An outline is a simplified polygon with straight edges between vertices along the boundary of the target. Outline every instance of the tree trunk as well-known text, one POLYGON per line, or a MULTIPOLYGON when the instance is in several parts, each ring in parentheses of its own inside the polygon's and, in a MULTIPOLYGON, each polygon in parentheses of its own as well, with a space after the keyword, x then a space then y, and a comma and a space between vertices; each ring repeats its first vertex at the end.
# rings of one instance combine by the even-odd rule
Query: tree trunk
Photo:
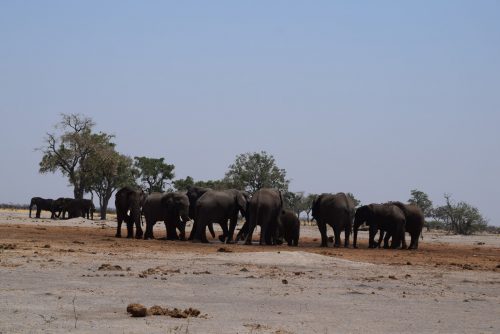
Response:
POLYGON ((75 185, 74 186, 74 198, 77 199, 83 199, 84 192, 82 187, 75 185))
POLYGON ((107 209, 109 201, 109 197, 107 198, 103 198, 102 201, 100 199, 100 214, 101 220, 105 220, 106 219, 107 209))

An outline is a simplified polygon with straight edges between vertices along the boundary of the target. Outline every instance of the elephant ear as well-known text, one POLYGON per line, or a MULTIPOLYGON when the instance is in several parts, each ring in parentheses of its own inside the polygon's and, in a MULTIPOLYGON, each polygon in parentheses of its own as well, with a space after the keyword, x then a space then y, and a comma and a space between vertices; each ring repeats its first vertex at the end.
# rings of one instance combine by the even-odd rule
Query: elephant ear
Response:
POLYGON ((240 211, 245 212, 246 210, 247 204, 247 200, 243 193, 240 191, 239 191, 236 196, 236 201, 238 206, 240 210, 240 211))

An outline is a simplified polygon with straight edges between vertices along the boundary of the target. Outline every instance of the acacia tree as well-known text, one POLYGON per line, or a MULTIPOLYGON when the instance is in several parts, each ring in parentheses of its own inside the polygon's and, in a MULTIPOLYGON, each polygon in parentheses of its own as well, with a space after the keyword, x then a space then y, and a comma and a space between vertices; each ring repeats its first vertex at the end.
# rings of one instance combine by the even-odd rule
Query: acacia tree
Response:
POLYGON ((78 114, 61 114, 61 121, 54 126, 54 129, 60 133, 47 133, 44 146, 38 149, 44 153, 39 164, 39 172, 43 173, 60 171, 64 176, 68 177, 69 182, 73 187, 73 191, 75 199, 82 199, 84 193, 87 188, 86 180, 88 180, 89 166, 86 162, 90 155, 101 147, 107 145, 112 137, 104 133, 92 134, 92 129, 95 124, 91 118, 78 114))
POLYGON ((486 230, 487 226, 487 220, 482 216, 477 208, 465 202, 454 203, 451 199, 451 195, 445 194, 444 196, 446 201, 445 205, 438 207, 434 210, 434 217, 443 223, 449 231, 454 233, 468 235, 478 231, 486 230))
POLYGON ((286 171, 278 167, 273 156, 263 151, 259 152, 245 153, 237 156, 234 163, 230 165, 223 182, 229 186, 239 189, 247 191, 251 194, 262 188, 276 188, 284 193, 288 193, 288 187, 290 180, 286 179, 286 171))
POLYGON ((88 186, 87 190, 97 195, 99 199, 100 211, 100 216, 102 220, 106 219, 107 207, 112 194, 119 188, 128 185, 134 185, 137 174, 137 170, 134 169, 132 159, 115 151, 115 145, 110 142, 107 146, 103 147, 92 154, 87 161, 89 173, 87 182, 88 186))
POLYGON ((144 189, 149 193, 156 192, 163 192, 168 181, 174 179, 174 173, 173 171, 175 167, 173 164, 166 164, 163 158, 134 157, 134 165, 138 170, 138 177, 140 180, 144 189))
POLYGON ((433 214, 433 204, 426 193, 423 192, 416 189, 412 189, 410 193, 411 193, 411 197, 408 201, 409 203, 417 205, 423 212, 425 217, 431 217, 433 214))

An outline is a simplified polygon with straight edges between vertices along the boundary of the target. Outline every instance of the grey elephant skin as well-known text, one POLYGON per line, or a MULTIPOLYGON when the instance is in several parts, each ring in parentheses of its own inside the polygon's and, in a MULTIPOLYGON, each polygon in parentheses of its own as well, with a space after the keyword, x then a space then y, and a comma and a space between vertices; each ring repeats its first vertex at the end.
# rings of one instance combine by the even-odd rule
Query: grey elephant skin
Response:
MULTIPOLYGON (((197 223, 195 217, 196 204, 199 198, 206 192, 213 189, 201 187, 196 186, 188 187, 186 194, 189 200, 189 217, 193 220, 193 224, 191 232, 188 240, 193 240, 196 233, 197 227, 197 223)), ((212 238, 215 238, 215 233, 213 229, 213 224, 208 225, 212 238)))
MULTIPOLYGON (((410 234, 411 240, 408 249, 418 249, 418 242, 422 232, 423 227, 425 222, 425 218, 423 212, 417 205, 411 204, 405 204, 401 202, 397 201, 393 201, 389 204, 394 204, 402 210, 405 216, 406 221, 405 226, 405 231, 410 234)), ((403 248, 406 248, 406 241, 403 235, 402 243, 403 248)))
POLYGON ((279 218, 279 228, 284 239, 287 242, 288 246, 298 246, 298 243, 300 235, 300 221, 297 215, 291 210, 285 209, 284 211, 283 209, 279 218))
POLYGON ((185 240, 185 223, 190 220, 189 215, 189 200, 186 194, 179 192, 173 192, 171 193, 153 193, 147 196, 142 209, 146 222, 146 231, 144 235, 144 239, 154 238, 153 231, 153 227, 157 221, 163 221, 166 228, 166 240, 185 240), (177 232, 178 228, 180 232, 180 238, 177 232))
POLYGON ((142 238, 143 234, 143 231, 141 227, 141 208, 147 195, 141 190, 135 189, 131 187, 124 187, 117 192, 115 196, 115 203, 117 218, 117 228, 116 237, 121 237, 121 224, 125 221, 127 228, 127 238, 134 238, 133 228, 135 223, 136 231, 135 238, 142 238))
POLYGON ((392 237, 391 249, 400 247, 402 239, 404 239, 405 224, 406 220, 403 212, 398 206, 391 204, 375 204, 366 205, 359 207, 356 211, 354 223, 354 235, 353 246, 357 249, 357 236, 359 227, 364 223, 369 226, 369 248, 374 248, 379 247, 385 232, 384 244, 384 248, 389 248, 388 241, 392 237), (377 243, 374 239, 377 231, 380 231, 380 237, 377 243))
POLYGON ((320 195, 313 201, 312 208, 312 217, 316 220, 321 236, 321 247, 327 247, 328 240, 327 233, 327 225, 330 225, 333 229, 335 238, 334 243, 334 247, 340 247, 341 240, 340 237, 342 229, 345 233, 344 247, 349 247, 349 236, 351 232, 355 209, 355 206, 351 198, 344 193, 341 192, 336 194, 332 194, 324 193, 320 195))
POLYGON ((57 198, 54 202, 54 206, 55 216, 59 218, 66 218, 66 216, 68 212, 68 207, 73 200, 73 198, 69 198, 59 197, 61 198, 57 198))
POLYGON ((246 215, 248 200, 249 202, 249 194, 243 191, 232 189, 227 190, 211 190, 207 191, 197 200, 196 204, 195 215, 196 229, 193 241, 209 242, 206 238, 206 227, 216 222, 221 226, 223 233, 219 238, 220 241, 226 243, 232 243, 235 228, 237 223, 238 215, 241 211, 242 216, 246 215), (228 228, 228 219, 230 222, 228 228))
POLYGON ((246 237, 245 244, 250 245, 252 242, 252 235, 254 230, 257 225, 261 225, 261 232, 259 244, 273 245, 277 243, 277 235, 278 219, 283 207, 283 200, 280 190, 269 188, 262 188, 255 193, 250 200, 248 207, 248 232, 246 237))
POLYGON ((30 201, 29 212, 29 216, 31 219, 32 213, 32 208, 36 206, 36 218, 40 218, 41 213, 42 209, 44 211, 50 211, 51 213, 51 218, 53 219, 55 218, 54 205, 54 200, 52 199, 47 199, 39 197, 32 197, 30 201))

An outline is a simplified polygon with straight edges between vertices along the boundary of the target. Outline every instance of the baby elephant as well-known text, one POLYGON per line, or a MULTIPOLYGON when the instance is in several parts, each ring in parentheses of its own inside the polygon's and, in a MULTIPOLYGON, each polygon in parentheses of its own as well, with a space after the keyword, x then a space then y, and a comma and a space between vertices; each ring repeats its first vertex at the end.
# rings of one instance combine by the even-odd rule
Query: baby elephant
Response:
POLYGON ((282 234, 284 238, 287 242, 289 246, 298 246, 299 237, 300 231, 300 221, 296 214, 290 210, 286 209, 281 212, 281 214, 279 218, 280 222, 280 226, 282 230, 282 234))

